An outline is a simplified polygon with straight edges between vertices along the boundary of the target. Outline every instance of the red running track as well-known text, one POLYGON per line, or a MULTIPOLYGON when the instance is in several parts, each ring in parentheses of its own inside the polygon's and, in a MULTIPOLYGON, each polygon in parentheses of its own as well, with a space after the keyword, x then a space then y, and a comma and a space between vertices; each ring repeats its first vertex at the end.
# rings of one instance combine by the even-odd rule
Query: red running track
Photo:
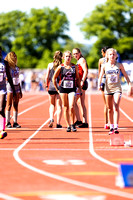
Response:
MULTIPOLYGON (((8 135, 7 137, 0 141, 0 199, 13 200, 69 200, 114 200, 133 199, 133 188, 121 188, 116 185, 116 178, 118 174, 119 165, 122 163, 133 163, 133 147, 125 146, 111 146, 108 131, 103 128, 104 124, 103 107, 103 100, 100 92, 96 92, 92 94, 88 93, 86 96, 86 102, 88 113, 89 128, 78 129, 76 133, 67 133, 66 130, 64 118, 62 116, 62 121, 63 129, 55 129, 56 122, 53 128, 48 128, 49 112, 49 101, 47 93, 25 93, 23 99, 20 101, 18 122, 21 124, 22 128, 18 129, 7 129, 8 135)), ((129 98, 123 95, 120 107, 120 134, 123 135, 125 140, 129 140, 131 135, 133 134, 133 98, 129 98)))

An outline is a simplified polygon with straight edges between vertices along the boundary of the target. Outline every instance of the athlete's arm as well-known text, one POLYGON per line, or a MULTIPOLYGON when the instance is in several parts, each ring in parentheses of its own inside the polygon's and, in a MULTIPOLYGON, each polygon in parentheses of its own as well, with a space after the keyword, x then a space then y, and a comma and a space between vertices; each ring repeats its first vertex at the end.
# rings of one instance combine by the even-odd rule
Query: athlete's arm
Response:
POLYGON ((6 73, 9 84, 10 84, 13 91, 13 96, 16 96, 16 92, 14 87, 12 78, 9 70, 9 66, 7 61, 5 59, 4 61, 6 68, 6 73))
POLYGON ((98 64, 98 77, 99 77, 101 70, 101 65, 103 64, 103 60, 104 59, 100 58, 98 64))
POLYGON ((104 74, 105 69, 105 65, 102 65, 100 74, 98 80, 98 87, 99 91, 101 88, 100 87, 102 80, 102 78, 104 74))
POLYGON ((46 75, 46 87, 48 87, 49 82, 49 78, 50 68, 50 64, 48 64, 46 75))
POLYGON ((80 90, 80 94, 82 92, 81 87, 79 75, 78 69, 78 65, 75 65, 76 80, 78 85, 78 86, 80 90))
POLYGON ((53 79, 52 79, 54 86, 58 93, 57 83, 56 80, 57 78, 60 74, 61 70, 61 66, 58 66, 53 76, 53 79))
POLYGON ((88 70, 86 60, 84 58, 80 58, 80 63, 79 63, 82 67, 83 71, 84 71, 81 83, 81 86, 83 86, 83 84, 88 75, 88 70))
POLYGON ((122 73, 126 79, 128 84, 131 84, 130 80, 124 68, 123 64, 119 63, 120 69, 122 73))

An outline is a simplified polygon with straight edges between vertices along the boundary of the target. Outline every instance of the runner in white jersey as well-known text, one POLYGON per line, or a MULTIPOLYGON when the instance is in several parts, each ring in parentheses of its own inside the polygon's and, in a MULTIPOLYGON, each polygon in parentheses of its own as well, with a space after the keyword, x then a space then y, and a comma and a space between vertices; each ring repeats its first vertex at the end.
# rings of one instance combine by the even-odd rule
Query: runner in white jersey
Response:
POLYGON ((13 80, 13 84, 16 92, 16 96, 17 97, 13 98, 13 92, 11 87, 10 86, 8 82, 7 83, 7 97, 6 114, 6 124, 7 128, 12 128, 12 126, 10 122, 10 113, 12 105, 13 102, 13 126, 14 128, 18 128, 22 127, 17 123, 18 111, 18 109, 19 99, 22 98, 22 94, 19 78, 19 67, 17 65, 17 57, 15 53, 16 52, 10 52, 10 54, 9 52, 5 58, 5 60, 9 63, 10 69, 10 73, 12 77, 13 80))
POLYGON ((120 70, 126 79, 130 87, 131 83, 130 80, 125 70, 123 65, 121 63, 117 63, 116 59, 117 57, 117 52, 115 49, 111 48, 109 48, 106 52, 107 62, 108 63, 104 64, 101 70, 99 78, 98 83, 99 90, 101 90, 100 86, 102 79, 103 74, 107 75, 106 76, 105 91, 105 96, 109 113, 110 126, 110 130, 109 134, 113 134, 114 133, 118 134, 119 133, 118 129, 119 117, 119 108, 122 91, 120 79, 120 70), (114 105, 114 110, 113 108, 114 105))

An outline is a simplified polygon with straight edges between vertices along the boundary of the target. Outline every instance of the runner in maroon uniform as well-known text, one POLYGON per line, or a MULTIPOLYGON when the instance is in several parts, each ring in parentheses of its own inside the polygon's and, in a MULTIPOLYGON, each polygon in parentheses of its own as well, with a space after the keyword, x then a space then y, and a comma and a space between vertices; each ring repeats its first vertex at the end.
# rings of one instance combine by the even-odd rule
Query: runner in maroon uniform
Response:
POLYGON ((74 115, 75 117, 74 108, 74 98, 76 90, 75 82, 76 80, 81 94, 81 89, 79 77, 78 68, 76 64, 71 63, 72 56, 70 51, 66 51, 63 55, 64 63, 57 68, 53 77, 53 82, 56 89, 60 94, 62 100, 64 111, 64 116, 67 126, 67 132, 71 132, 71 129, 74 133, 76 130, 74 123, 74 115), (58 90, 56 80, 59 75, 61 77, 59 85, 59 89, 58 90), (71 120, 71 126, 70 123, 70 118, 71 120), (70 117, 69 114, 69 110, 70 112, 70 117))

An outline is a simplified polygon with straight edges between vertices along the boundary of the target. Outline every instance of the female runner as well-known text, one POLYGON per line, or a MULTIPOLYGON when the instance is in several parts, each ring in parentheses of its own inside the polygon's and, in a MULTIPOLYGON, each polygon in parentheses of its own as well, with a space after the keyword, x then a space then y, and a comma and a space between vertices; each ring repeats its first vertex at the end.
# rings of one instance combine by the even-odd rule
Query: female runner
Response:
POLYGON ((71 63, 72 55, 70 51, 65 51, 63 55, 64 63, 59 66, 55 72, 53 78, 53 82, 56 89, 60 94, 62 100, 64 111, 64 116, 67 126, 67 132, 71 132, 71 129, 73 132, 77 131, 74 124, 74 119, 75 115, 74 110, 74 100, 76 89, 75 82, 76 80, 81 94, 81 89, 79 77, 78 68, 76 64, 71 63), (58 76, 60 76, 59 88, 58 90, 57 85, 56 80, 58 76), (70 119, 71 121, 71 126, 70 123, 70 119), (70 114, 69 116, 69 112, 70 110, 70 114))

